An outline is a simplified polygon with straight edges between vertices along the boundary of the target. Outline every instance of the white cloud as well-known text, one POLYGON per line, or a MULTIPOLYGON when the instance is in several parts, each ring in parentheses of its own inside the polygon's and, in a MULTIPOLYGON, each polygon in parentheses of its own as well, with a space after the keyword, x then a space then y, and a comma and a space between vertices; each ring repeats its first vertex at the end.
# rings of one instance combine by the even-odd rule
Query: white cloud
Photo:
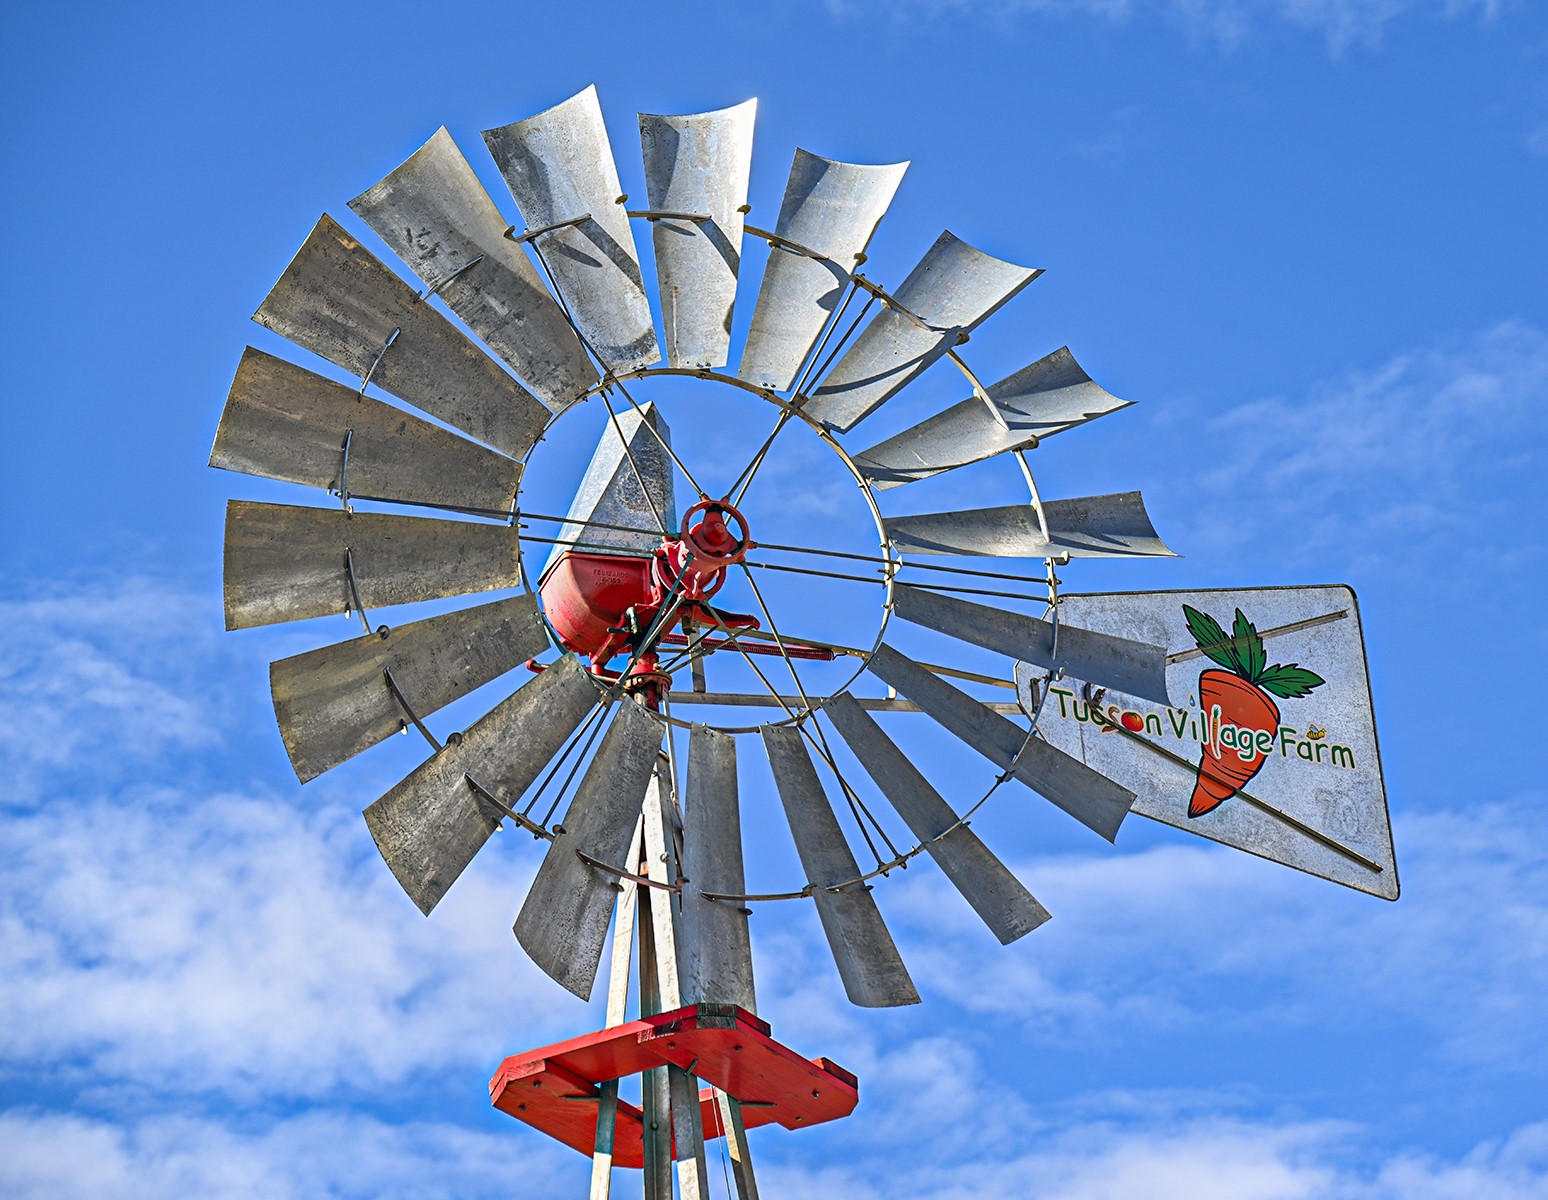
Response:
MULTIPOLYGON (((1285 27, 1320 35, 1335 55, 1355 45, 1375 46, 1388 25, 1401 18, 1492 20, 1512 5, 1513 0, 905 0, 885 6, 893 19, 950 18, 975 15, 988 20, 1009 21, 1027 17, 1092 18, 1116 24, 1153 20, 1176 26, 1190 36, 1230 47, 1257 33, 1285 27)), ((829 11, 839 16, 875 16, 880 6, 861 0, 826 0, 829 11)))
POLYGON ((169 1200, 194 1196, 206 1200, 292 1200, 410 1197, 420 1200, 573 1193, 584 1186, 586 1159, 512 1128, 509 1134, 481 1132, 437 1122, 390 1123, 360 1114, 321 1112, 277 1121, 255 1128, 193 1116, 162 1116, 116 1123, 72 1115, 14 1112, 0 1115, 0 1192, 14 1200, 72 1200, 110 1196, 118 1200, 169 1200))
POLYGON ((1036 1044, 1068 1044, 1126 1029, 1183 1037, 1227 1029, 1317 1030, 1332 1010, 1383 1023, 1391 1037, 1399 1020, 1450 1061, 1512 1075, 1548 1071, 1548 1051, 1538 1034, 1540 997, 1548 993, 1548 819, 1537 797, 1525 796, 1506 804, 1480 805, 1470 811, 1409 817, 1397 827, 1406 896, 1391 906, 1229 850, 1203 845, 1163 845, 1137 853, 1031 860, 1016 870, 1054 914, 1054 920, 1008 950, 994 952, 969 911, 937 873, 889 888, 881 897, 906 959, 927 996, 1016 1025, 1036 1044), (1238 1013, 1223 998, 1236 987, 1255 999, 1238 1013))
MULTIPOLYGON (((1356 371, 1314 387, 1305 398, 1266 398, 1242 404, 1214 417, 1182 403, 1155 415, 1164 432, 1187 441, 1198 461, 1217 465, 1188 473, 1187 493, 1165 498, 1185 528, 1172 536, 1194 556, 1225 562, 1248 546, 1272 546, 1281 560, 1299 565, 1386 566, 1450 561, 1454 566, 1482 553, 1491 567, 1522 564, 1540 555, 1538 540, 1528 537, 1508 490, 1540 473, 1548 413, 1541 400, 1548 387, 1548 333, 1520 322, 1508 322, 1464 342, 1400 354, 1375 369, 1356 371)), ((1163 481, 1151 490, 1162 497, 1168 485, 1163 481)))

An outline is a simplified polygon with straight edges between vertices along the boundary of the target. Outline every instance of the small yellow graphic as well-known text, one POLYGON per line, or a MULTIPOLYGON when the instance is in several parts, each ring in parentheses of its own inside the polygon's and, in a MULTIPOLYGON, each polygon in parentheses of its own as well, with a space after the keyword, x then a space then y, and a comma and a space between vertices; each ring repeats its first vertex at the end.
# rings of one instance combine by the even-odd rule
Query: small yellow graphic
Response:
POLYGON ((1315 741, 1324 739, 1327 735, 1327 729, 1314 725, 1309 725, 1306 736, 1308 740, 1315 741))

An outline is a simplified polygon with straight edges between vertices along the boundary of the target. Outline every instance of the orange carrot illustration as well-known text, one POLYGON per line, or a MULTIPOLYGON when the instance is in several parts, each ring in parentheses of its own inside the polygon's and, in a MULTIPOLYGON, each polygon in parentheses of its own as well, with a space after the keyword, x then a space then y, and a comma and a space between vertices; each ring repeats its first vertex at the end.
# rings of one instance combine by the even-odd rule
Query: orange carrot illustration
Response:
POLYGON ((1188 605, 1182 606, 1188 626, 1200 650, 1222 669, 1206 669, 1199 677, 1199 700, 1205 725, 1204 747, 1187 813, 1191 819, 1206 814, 1237 793, 1260 770, 1279 730, 1280 712, 1272 697, 1303 698, 1326 680, 1295 663, 1268 665, 1261 635, 1240 609, 1236 609, 1232 635, 1228 637, 1216 619, 1188 605))

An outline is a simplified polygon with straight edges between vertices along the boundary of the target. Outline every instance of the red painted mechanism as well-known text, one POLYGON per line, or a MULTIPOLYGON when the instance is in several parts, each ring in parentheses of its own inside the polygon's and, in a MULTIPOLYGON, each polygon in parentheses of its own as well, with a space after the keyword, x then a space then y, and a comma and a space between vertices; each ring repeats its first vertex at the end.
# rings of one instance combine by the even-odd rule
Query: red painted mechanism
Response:
MULTIPOLYGON (((588 656, 593 674, 612 681, 618 677, 607 668, 620 653, 630 655, 628 690, 641 692, 652 705, 670 685, 670 677, 660 672, 655 645, 685 645, 693 625, 730 630, 760 628, 756 617, 714 609, 707 601, 725 584, 727 569, 741 562, 754 546, 745 517, 727 501, 703 499, 686 510, 678 535, 665 537, 650 556, 570 550, 563 554, 538 584, 544 610, 564 649, 588 656), (656 627, 663 610, 676 603, 668 625, 683 627, 683 634, 656 627)), ((787 646, 790 657, 832 659, 832 652, 819 647, 787 646)), ((752 654, 780 654, 781 648, 745 642, 736 648, 752 654)), ((729 645, 724 638, 701 645, 705 653, 729 645)))
MULTIPOLYGON (((682 1067, 713 1086, 700 1092, 700 1107, 705 1138, 724 1135, 712 1088, 740 1099, 745 1128, 776 1123, 793 1130, 847 1116, 859 1102, 857 1077, 825 1058, 808 1060, 771 1038, 769 1025, 744 1009, 728 1005, 701 1004, 630 1022, 505 1059, 490 1083, 492 1105, 589 1156, 594 1152, 600 1083, 667 1065, 682 1067)), ((619 1101, 612 1157, 616 1166, 640 1168, 643 1164, 642 1116, 638 1107, 619 1101)))

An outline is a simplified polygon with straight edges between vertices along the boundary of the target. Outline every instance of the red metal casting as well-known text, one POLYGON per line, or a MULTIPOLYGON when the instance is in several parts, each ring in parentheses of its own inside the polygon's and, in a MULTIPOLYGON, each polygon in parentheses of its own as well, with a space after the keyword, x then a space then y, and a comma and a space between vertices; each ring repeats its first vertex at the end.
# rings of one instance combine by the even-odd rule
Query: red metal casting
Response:
MULTIPOLYGON (((689 1070, 712 1087, 700 1091, 701 1118, 706 1139, 724 1135, 711 1088, 717 1088, 740 1101, 746 1128, 775 1123, 793 1130, 847 1116, 859 1102, 857 1077, 825 1058, 808 1060, 771 1038, 768 1024, 736 1006, 702 1004, 635 1021, 507 1058, 489 1083, 492 1105, 589 1156, 594 1150, 600 1083, 671 1064, 689 1070)), ((613 1147, 614 1165, 638 1168, 643 1165, 642 1116, 638 1107, 619 1101, 613 1147)))

